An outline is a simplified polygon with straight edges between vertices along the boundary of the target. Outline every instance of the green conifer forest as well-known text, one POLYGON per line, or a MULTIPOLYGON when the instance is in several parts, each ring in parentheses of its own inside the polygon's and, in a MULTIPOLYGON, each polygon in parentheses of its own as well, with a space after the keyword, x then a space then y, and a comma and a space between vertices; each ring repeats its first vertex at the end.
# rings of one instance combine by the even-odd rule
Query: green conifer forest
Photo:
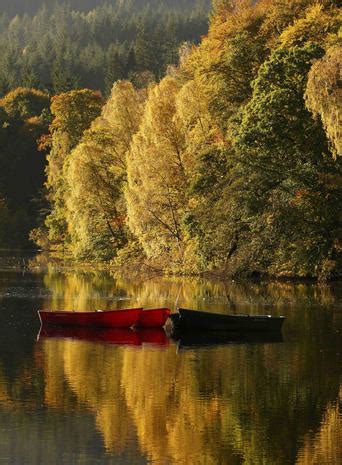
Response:
POLYGON ((172 273, 195 274, 210 272, 226 276, 265 276, 325 279, 342 277, 342 182, 341 3, 336 0, 213 0, 211 7, 204 1, 74 1, 64 4, 54 1, 1 2, 0 37, 0 247, 35 246, 48 250, 62 250, 79 261, 103 262, 113 267, 147 267, 172 273))

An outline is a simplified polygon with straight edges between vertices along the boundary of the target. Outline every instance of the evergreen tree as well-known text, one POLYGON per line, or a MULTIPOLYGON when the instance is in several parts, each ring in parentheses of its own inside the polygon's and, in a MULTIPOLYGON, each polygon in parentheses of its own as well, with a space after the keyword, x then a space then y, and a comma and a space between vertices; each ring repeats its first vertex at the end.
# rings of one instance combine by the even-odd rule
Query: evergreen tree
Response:
POLYGON ((116 81, 121 80, 125 77, 125 67, 122 59, 119 53, 115 47, 111 47, 107 53, 106 62, 107 64, 105 72, 105 84, 106 94, 109 94, 111 90, 113 85, 116 81))
POLYGON ((0 224, 0 246, 5 247, 29 247, 28 235, 30 230, 36 226, 39 213, 36 201, 44 181, 45 156, 43 152, 38 151, 37 141, 47 129, 46 121, 41 115, 49 108, 50 100, 47 94, 32 89, 21 88, 7 94, 4 98, 0 99, 0 224))
POLYGON ((195 5, 195 0, 178 1, 170 3, 157 1, 135 0, 128 3, 115 0, 109 2, 92 0, 87 3, 76 1, 67 2, 51 1, 48 5, 44 4, 36 11, 39 1, 32 9, 33 16, 17 14, 13 18, 0 13, 0 45, 4 53, 0 58, 0 88, 2 95, 12 88, 20 86, 33 86, 48 90, 56 94, 81 87, 100 89, 108 94, 113 81, 147 70, 160 80, 169 61, 175 62, 174 50, 184 39, 196 42, 207 29, 208 5, 204 5, 195 18, 191 13, 195 5), (168 24, 173 24, 173 39, 167 38, 168 24), (126 69, 122 71, 119 61, 125 64, 126 69), (91 6, 93 11, 88 11, 91 6))
MULTIPOLYGON (((325 135, 320 124, 314 122, 309 112, 305 109, 303 96, 308 72, 314 59, 322 56, 322 48, 311 46, 276 51, 262 67, 254 84, 253 98, 243 112, 236 139, 239 162, 237 168, 240 172, 238 184, 235 188, 237 193, 237 204, 244 204, 244 209, 240 209, 240 229, 237 233, 242 245, 247 240, 251 267, 262 271, 267 270, 279 274, 295 274, 305 276, 329 275, 335 267, 339 268, 341 259, 335 247, 339 229, 337 207, 341 200, 342 192, 339 186, 332 183, 330 178, 341 170, 342 165, 331 160, 325 135)), ((245 254, 248 249, 242 246, 245 254)))

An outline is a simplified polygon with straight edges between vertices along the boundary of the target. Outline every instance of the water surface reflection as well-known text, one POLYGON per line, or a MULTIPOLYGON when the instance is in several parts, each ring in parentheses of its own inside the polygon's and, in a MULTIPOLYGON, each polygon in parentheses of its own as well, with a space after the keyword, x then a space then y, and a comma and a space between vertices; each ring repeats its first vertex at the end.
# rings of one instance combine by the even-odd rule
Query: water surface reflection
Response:
POLYGON ((110 464, 203 465, 248 464, 297 465, 320 464, 339 465, 342 454, 341 323, 341 290, 339 285, 325 286, 282 283, 223 283, 198 279, 154 278, 139 281, 116 278, 106 273, 56 272, 51 269, 44 273, 29 274, 1 272, 0 284, 0 464, 110 464), (283 314, 287 317, 283 333, 283 342, 269 340, 221 341, 197 341, 193 344, 170 340, 162 333, 155 334, 90 332, 62 333, 42 333, 36 343, 39 326, 35 312, 37 308, 82 310, 118 308, 129 306, 174 306, 178 296, 179 305, 222 312, 283 314))

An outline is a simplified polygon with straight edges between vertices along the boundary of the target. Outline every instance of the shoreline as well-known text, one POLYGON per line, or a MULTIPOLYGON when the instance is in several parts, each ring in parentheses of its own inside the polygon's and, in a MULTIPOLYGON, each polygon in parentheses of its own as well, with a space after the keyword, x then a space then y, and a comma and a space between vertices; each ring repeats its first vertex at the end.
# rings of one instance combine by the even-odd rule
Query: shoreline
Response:
POLYGON ((20 271, 24 270, 29 272, 42 271, 50 266, 57 271, 99 271, 116 273, 121 272, 122 275, 134 277, 140 275, 165 277, 210 279, 225 282, 253 282, 257 283, 266 282, 280 282, 298 284, 327 284, 342 281, 342 276, 334 276, 324 280, 314 277, 308 277, 292 275, 284 276, 280 276, 259 272, 253 272, 236 275, 230 274, 225 271, 211 271, 209 270, 196 273, 192 272, 188 272, 181 273, 155 267, 149 263, 133 262, 127 266, 123 267, 112 262, 87 261, 77 260, 66 254, 51 251, 45 252, 34 250, 6 249, 0 249, 0 260, 5 257, 18 259, 18 263, 4 268, 0 264, 0 269, 20 271))

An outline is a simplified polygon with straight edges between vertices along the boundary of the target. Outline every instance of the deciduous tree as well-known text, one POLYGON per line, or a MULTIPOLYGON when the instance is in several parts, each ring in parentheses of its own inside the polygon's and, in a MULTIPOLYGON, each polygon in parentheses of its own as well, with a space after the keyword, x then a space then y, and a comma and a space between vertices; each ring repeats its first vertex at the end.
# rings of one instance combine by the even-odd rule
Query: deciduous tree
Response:
POLYGON ((326 55, 315 63, 310 70, 306 92, 306 104, 316 117, 320 117, 332 146, 334 156, 342 156, 342 96, 341 79, 342 53, 341 44, 336 44, 327 50, 326 55))
POLYGON ((126 182, 126 154, 130 147, 132 138, 138 129, 142 113, 145 92, 135 90, 130 82, 120 81, 113 86, 111 97, 103 108, 102 113, 92 124, 90 129, 85 132, 80 142, 70 155, 65 173, 68 190, 66 218, 70 240, 71 251, 77 258, 96 259, 101 260, 113 258, 122 247, 127 243, 126 208, 123 193, 124 186, 126 182))
POLYGON ((140 129, 133 139, 132 146, 127 158, 127 166, 128 184, 126 192, 129 226, 143 246, 148 257, 161 258, 166 266, 168 260, 181 260, 182 252, 182 246, 184 238, 181 225, 182 217, 187 204, 185 194, 187 182, 186 168, 184 164, 184 154, 185 142, 181 124, 175 116, 176 112, 176 97, 181 85, 175 78, 166 77, 157 85, 150 89, 140 129))
POLYGON ((89 128, 92 121, 100 114, 103 103, 102 98, 100 94, 86 89, 78 91, 73 91, 61 94, 52 99, 51 110, 53 116, 53 120, 50 127, 51 139, 51 150, 47 158, 48 162, 47 171, 47 180, 46 185, 51 206, 51 212, 46 219, 46 223, 50 240, 57 243, 63 243, 67 237, 66 207, 65 202, 68 195, 68 191, 66 179, 66 168, 70 154, 80 140, 85 130, 89 128))

